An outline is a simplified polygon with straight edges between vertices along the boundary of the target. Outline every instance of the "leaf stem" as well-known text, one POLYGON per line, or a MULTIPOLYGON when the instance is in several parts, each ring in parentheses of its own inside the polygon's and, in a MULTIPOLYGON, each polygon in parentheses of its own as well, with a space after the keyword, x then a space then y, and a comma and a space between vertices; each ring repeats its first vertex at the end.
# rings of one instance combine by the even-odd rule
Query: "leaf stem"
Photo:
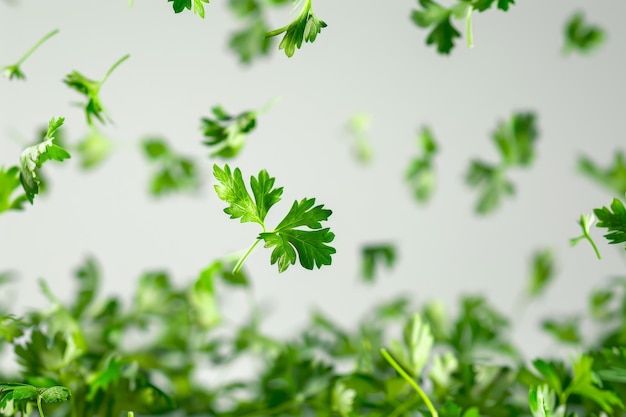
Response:
POLYGON ((384 358, 414 389, 422 399, 428 408, 431 413, 432 417, 438 417, 438 413, 430 400, 423 390, 421 388, 406 372, 385 348, 381 348, 380 351, 381 354, 384 358))
POLYGON ((592 247, 597 257, 597 259, 601 260, 601 256, 599 250, 594 241, 586 229, 583 232, 585 238, 588 240, 592 247))
POLYGON ((44 43, 49 39, 58 33, 59 33, 59 29, 55 29, 47 34, 38 41, 19 59, 15 65, 15 66, 19 66, 37 49, 44 43))
POLYGON ((277 29, 270 31, 266 33, 265 38, 267 38, 279 35, 284 32, 288 30, 291 25, 301 20, 302 16, 306 15, 310 12, 312 7, 311 0, 306 0, 300 12, 296 18, 289 24, 277 29))
POLYGON ((113 64, 105 74, 103 78, 101 79, 100 84, 101 86, 105 82, 114 70, 126 60, 130 58, 130 54, 127 54, 121 58, 113 64))
POLYGON ((37 398, 37 405, 40 416, 41 417, 45 417, 42 408, 42 397, 40 394, 37 398))
POLYGON ((467 43, 469 48, 473 48, 474 45, 473 40, 472 18, 472 16, 474 8, 470 5, 467 10, 466 17, 466 29, 467 43))
POLYGON ((254 249, 256 245, 263 239, 257 238, 254 243, 250 246, 246 252, 238 261, 233 269, 233 274, 238 273, 240 270, 243 264, 247 258, 254 249))

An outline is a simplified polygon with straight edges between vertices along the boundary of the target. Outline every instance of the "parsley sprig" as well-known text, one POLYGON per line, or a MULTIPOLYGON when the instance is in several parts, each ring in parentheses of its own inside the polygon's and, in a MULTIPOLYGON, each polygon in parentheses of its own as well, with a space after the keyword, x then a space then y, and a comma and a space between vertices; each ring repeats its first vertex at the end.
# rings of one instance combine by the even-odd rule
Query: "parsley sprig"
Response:
POLYGON ((279 50, 283 50, 288 57, 292 57, 296 49, 300 49, 303 42, 314 42, 317 36, 327 24, 313 13, 311 0, 305 0, 300 12, 296 18, 289 24, 280 28, 271 31, 266 34, 267 37, 277 36, 284 33, 284 35, 279 45, 279 50))
POLYGON ((413 193, 415 200, 419 203, 427 203, 430 199, 435 189, 436 183, 436 178, 434 166, 434 158, 438 151, 438 147, 431 130, 427 127, 423 127, 418 137, 418 146, 420 154, 412 159, 406 172, 405 177, 407 182, 413 193))
POLYGON ((17 62, 11 65, 4 66, 1 70, 3 76, 9 79, 25 79, 25 75, 21 69, 21 66, 29 56, 33 53, 44 43, 59 32, 59 30, 55 29, 44 36, 31 47, 17 62))
POLYGON ((583 54, 587 54, 596 50, 604 43, 606 36, 604 29, 599 26, 590 24, 585 21, 584 13, 579 11, 573 14, 566 22, 564 30, 565 43, 563 49, 566 54, 573 52, 577 52, 583 54))
POLYGON ((111 122, 110 116, 109 118, 99 96, 100 90, 102 86, 117 67, 131 56, 127 54, 114 63, 107 71, 100 81, 93 80, 88 78, 78 71, 74 71, 66 76, 63 82, 71 88, 77 91, 86 97, 87 102, 83 105, 88 125, 93 125, 94 117, 102 123, 111 122))
POLYGON ((332 212, 321 205, 315 206, 315 198, 305 198, 300 201, 295 201, 286 216, 273 230, 267 230, 265 223, 265 218, 270 209, 282 199, 283 187, 274 188, 275 179, 264 170, 260 171, 257 177, 252 176, 250 180, 252 195, 248 192, 239 167, 233 171, 227 164, 222 168, 215 164, 213 174, 219 184, 214 187, 219 198, 230 205, 223 211, 233 219, 240 219, 240 222, 256 222, 264 229, 234 267, 234 273, 239 270, 249 255, 260 242, 264 240, 266 248, 273 248, 271 256, 271 265, 277 264, 279 272, 283 272, 298 259, 302 267, 311 270, 315 267, 320 268, 324 265, 331 265, 331 255, 337 251, 327 244, 334 240, 335 235, 327 228, 322 228, 321 222, 327 221, 332 212))
POLYGON ((194 14, 197 14, 200 18, 204 19, 205 15, 205 4, 209 4, 209 0, 167 0, 168 2, 172 2, 172 6, 175 13, 180 13, 186 9, 191 11, 192 10, 194 14))

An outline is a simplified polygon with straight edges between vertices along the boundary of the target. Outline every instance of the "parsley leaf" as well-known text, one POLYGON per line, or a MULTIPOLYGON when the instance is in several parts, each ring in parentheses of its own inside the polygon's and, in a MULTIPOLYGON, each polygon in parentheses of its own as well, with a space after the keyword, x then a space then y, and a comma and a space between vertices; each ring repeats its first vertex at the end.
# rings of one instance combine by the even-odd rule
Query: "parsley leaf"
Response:
POLYGON ((279 50, 283 50, 288 57, 292 57, 296 49, 300 49, 303 42, 314 42, 317 36, 327 24, 313 13, 312 8, 311 0, 304 0, 303 6, 299 14, 290 24, 266 33, 266 37, 273 37, 285 33, 279 45, 279 50))
POLYGON ((100 90, 102 86, 117 67, 131 56, 127 54, 112 65, 101 80, 97 81, 88 78, 78 71, 74 71, 66 76, 63 82, 71 88, 82 94, 88 99, 84 106, 85 113, 88 125, 93 125, 93 116, 104 124, 105 118, 111 121, 104 108, 99 96, 100 90))
POLYGON ((179 13, 186 9, 191 10, 193 6, 193 12, 199 16, 204 19, 205 15, 205 10, 204 5, 209 3, 209 0, 168 0, 168 2, 172 2, 172 6, 175 13, 179 13))
POLYGON ((589 24, 585 22, 585 18, 583 12, 576 12, 567 21, 564 29, 565 39, 564 52, 569 53, 573 52, 586 53, 594 52, 604 41, 606 37, 605 32, 601 27, 589 24))
POLYGON ((621 201, 615 198, 612 202, 610 208, 604 207, 593 210, 598 219, 597 227, 608 229, 609 232, 603 236, 608 240, 610 244, 617 244, 626 242, 626 209, 621 201))
POLYGON ((21 188, 20 175, 20 169, 16 165, 8 168, 0 168, 0 213, 9 210, 21 210, 23 205, 28 200, 25 194, 14 195, 18 188, 21 188))
POLYGON ((413 192, 414 197, 418 203, 425 203, 429 201, 434 191, 436 183, 434 168, 434 157, 438 151, 438 147, 434 139, 434 136, 429 128, 423 127, 418 137, 418 148, 422 154, 412 159, 406 174, 406 180, 413 192))
POLYGON ((150 183, 150 192, 155 196, 159 196, 173 192, 194 191, 198 189, 200 183, 199 174, 194 161, 192 159, 178 155, 172 151, 163 139, 155 138, 151 138, 143 140, 142 145, 143 151, 148 160, 158 167, 152 176, 150 183))
POLYGON ((589 399, 595 402, 607 413, 611 413, 614 407, 623 409, 624 405, 618 396, 612 391, 603 389, 600 382, 592 369, 594 361, 592 357, 585 355, 580 355, 573 364, 573 373, 574 375, 572 380, 565 390, 562 396, 566 398, 573 393, 589 399))
POLYGON ((536 297, 543 293, 549 283, 553 280, 555 273, 554 259, 551 251, 547 250, 542 250, 534 253, 532 259, 532 264, 528 288, 527 291, 528 295, 532 297, 536 297))
POLYGON ((364 282, 374 282, 376 269, 378 264, 384 264, 389 270, 393 267, 395 263, 397 255, 397 251, 395 246, 391 244, 377 244, 373 245, 366 245, 361 250, 361 256, 362 260, 361 265, 361 275, 364 282))
POLYGON ((542 329, 551 335, 557 340, 563 343, 567 343, 580 344, 582 340, 580 333, 580 319, 576 317, 559 320, 552 319, 544 320, 542 324, 542 329))
POLYGON ((223 211, 233 219, 238 219, 242 222, 254 222, 260 224, 263 230, 249 249, 239 260, 234 269, 236 273, 247 257, 261 240, 265 241, 265 248, 274 247, 271 256, 271 264, 278 264, 278 272, 283 272, 299 258, 300 263, 306 270, 331 264, 331 255, 335 253, 335 249, 327 245, 334 239, 334 234, 327 228, 322 229, 321 222, 326 221, 332 212, 320 205, 314 207, 315 199, 304 199, 299 202, 295 201, 287 214, 274 230, 268 231, 265 224, 265 218, 268 212, 281 198, 283 189, 274 187, 275 179, 264 170, 260 171, 257 177, 252 176, 250 182, 253 196, 250 195, 243 180, 241 172, 237 167, 233 172, 227 164, 222 168, 214 164, 214 176, 219 183, 214 187, 219 198, 230 205, 223 211))
POLYGON ((582 235, 570 239, 570 245, 572 246, 576 245, 579 241, 583 240, 587 240, 591 245, 598 259, 601 259, 601 256, 597 247, 593 239, 590 234, 590 229, 593 224, 596 220, 596 218, 593 213, 589 214, 582 214, 578 222, 582 230, 582 235))
POLYGON ((444 7, 432 0, 418 0, 422 10, 414 10, 411 17, 415 24, 420 27, 425 28, 433 27, 426 40, 427 45, 436 45, 437 51, 441 54, 449 54, 454 46, 454 39, 462 37, 451 22, 452 10, 444 7))
POLYGON ((499 205, 502 198, 507 195, 514 195, 515 187, 506 176, 507 171, 513 167, 526 168, 534 161, 535 154, 534 145, 538 136, 536 124, 536 117, 534 113, 514 113, 509 121, 500 123, 493 134, 492 138, 495 143, 500 154, 501 161, 498 165, 486 163, 478 160, 472 161, 466 177, 467 184, 473 187, 481 188, 480 195, 475 207, 477 213, 486 214, 496 209, 499 205))
POLYGON ((269 30, 266 22, 259 14, 255 14, 253 18, 250 18, 246 26, 230 35, 229 46, 237 54, 241 63, 250 64, 255 58, 267 55, 269 53, 271 41, 264 36, 269 30))
POLYGON ((90 169, 95 167, 103 162, 108 157, 111 152, 113 145, 111 140, 92 126, 90 130, 77 145, 76 149, 81 166, 84 169, 90 169))
POLYGON ((0 70, 5 77, 9 79, 25 79, 25 76, 20 67, 29 56, 44 43, 59 32, 59 30, 53 30, 47 34, 34 44, 17 62, 12 65, 5 66, 0 70))
POLYGON ((364 113, 358 113, 353 115, 348 122, 347 129, 348 133, 353 139, 353 153, 357 161, 365 164, 371 162, 373 158, 373 152, 370 141, 368 137, 368 133, 371 127, 371 115, 364 113))
POLYGON ((46 134, 41 143, 26 148, 22 153, 20 159, 21 163, 20 174, 20 180, 25 191, 27 199, 33 204, 34 196, 38 194, 41 181, 37 170, 41 168, 42 164, 49 160, 61 161, 70 158, 70 154, 63 148, 54 143, 56 131, 61 127, 64 122, 64 118, 51 118, 46 134))
POLYGON ((565 416, 565 405, 556 406, 556 396, 554 391, 547 385, 542 385, 540 386, 534 386, 529 389, 528 401, 529 407, 533 417, 561 417, 565 416))
POLYGON ((587 157, 580 157, 578 161, 578 168, 581 173, 591 179, 604 186, 608 189, 614 192, 620 196, 626 194, 626 158, 623 152, 615 152, 613 163, 611 166, 604 168, 600 167, 587 157))
POLYGON ((230 114, 221 106, 216 106, 212 108, 213 118, 207 117, 201 119, 201 130, 207 139, 204 144, 214 149, 210 156, 216 156, 227 159, 237 156, 242 149, 246 142, 248 134, 254 130, 257 124, 257 116, 265 112, 272 103, 270 103, 264 109, 257 111, 246 111, 237 115, 230 114))

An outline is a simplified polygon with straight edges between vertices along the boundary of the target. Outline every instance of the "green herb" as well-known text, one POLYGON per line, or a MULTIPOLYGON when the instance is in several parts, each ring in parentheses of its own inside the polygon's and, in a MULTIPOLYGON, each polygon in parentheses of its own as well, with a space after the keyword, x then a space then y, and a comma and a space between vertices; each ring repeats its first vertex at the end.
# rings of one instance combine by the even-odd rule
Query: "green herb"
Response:
POLYGON ((550 283, 554 278, 555 272, 554 260, 552 252, 549 250, 542 250, 534 253, 532 257, 532 265, 527 292, 530 297, 536 297, 542 294, 550 283))
POLYGON ((591 245, 598 259, 601 259, 601 256, 597 247, 590 233, 590 229, 596 221, 596 218, 593 213, 589 214, 582 214, 578 222, 582 230, 582 235, 570 239, 570 243, 572 246, 576 245, 579 241, 583 240, 587 240, 591 245))
POLYGON ((16 165, 8 168, 0 168, 0 213, 9 210, 20 210, 23 208, 23 204, 28 200, 26 194, 20 194, 17 190, 21 188, 20 175, 20 169, 16 165))
POLYGON ((205 4, 209 4, 209 0, 166 0, 171 3, 175 13, 179 13, 186 9, 189 10, 193 10, 193 13, 199 16, 204 19, 205 15, 205 4))
POLYGON ((29 413, 28 406, 28 402, 36 403, 40 416, 45 417, 43 412, 42 403, 55 403, 67 401, 71 395, 70 391, 67 387, 58 386, 38 388, 31 385, 16 383, 9 383, 7 384, 0 384, 0 409, 11 408, 22 413, 22 415, 29 413))
POLYGON ((25 192, 27 198, 32 204, 35 196, 39 193, 41 181, 38 171, 46 161, 51 160, 61 161, 70 158, 70 154, 63 148, 54 143, 56 131, 64 124, 64 118, 52 118, 49 123, 45 138, 39 144, 27 147, 22 153, 20 159, 20 180, 25 192))
POLYGON ((413 10, 411 17, 414 23, 421 28, 432 28, 429 33, 426 40, 426 45, 435 45, 439 54, 449 54, 455 45, 455 39, 462 36, 452 23, 452 18, 460 19, 465 17, 467 43, 470 48, 474 46, 472 30, 472 17, 474 10, 481 12, 488 10, 495 4, 499 10, 508 11, 510 5, 515 4, 514 0, 457 0, 457 3, 448 8, 441 5, 433 0, 418 0, 421 9, 413 10))
POLYGON ((88 125, 93 125, 93 116, 103 124, 107 121, 111 121, 106 112, 99 96, 100 90, 102 86, 117 67, 131 56, 129 54, 121 58, 107 71, 102 79, 98 81, 93 80, 88 78, 78 71, 74 71, 66 76, 63 82, 71 88, 82 94, 87 98, 87 102, 83 105, 88 125))
POLYGON ((353 153, 357 161, 365 164, 371 162, 373 158, 373 150, 368 135, 371 128, 371 123, 372 119, 370 114, 365 113, 357 113, 348 120, 347 131, 353 140, 353 153))
POLYGON ((570 17, 566 23, 564 31, 565 39, 565 44, 563 49, 565 53, 577 52, 582 53, 588 53, 598 49, 602 44, 606 38, 605 31, 599 26, 589 24, 585 22, 585 18, 583 12, 576 12, 570 17))
POLYGON ((241 63, 249 64, 255 59, 259 57, 265 56, 269 53, 271 42, 265 35, 269 29, 267 23, 259 14, 255 14, 256 17, 249 19, 246 26, 231 34, 229 42, 229 46, 238 56, 241 63))
POLYGON ((280 223, 272 231, 266 231, 265 218, 270 208, 281 200, 283 188, 274 188, 275 179, 264 170, 260 171, 257 177, 252 176, 250 181, 253 197, 249 194, 240 171, 237 167, 233 172, 227 164, 222 169, 215 164, 213 173, 219 184, 214 186, 218 197, 230 205, 223 211, 233 219, 238 219, 242 222, 254 222, 260 224, 263 230, 249 249, 240 259, 235 267, 234 272, 238 271, 242 264, 259 242, 264 241, 266 248, 273 248, 271 256, 271 265, 277 264, 279 272, 284 272, 299 259, 300 265, 307 269, 320 268, 331 263, 331 255, 335 253, 335 249, 327 244, 333 241, 334 235, 329 228, 322 228, 321 221, 327 221, 332 212, 321 205, 315 206, 315 198, 307 198, 294 202, 290 210, 280 223))
POLYGON ((284 33, 284 35, 279 45, 279 50, 283 50, 288 57, 292 57, 296 49, 300 49, 303 42, 314 42, 317 36, 327 24, 316 16, 312 10, 311 0, 303 0, 304 3, 300 12, 296 18, 288 25, 282 27, 271 31, 266 34, 267 37, 277 36, 284 33))
POLYGON ((394 265, 396 261, 397 253, 396 247, 391 244, 377 244, 373 245, 367 245, 361 248, 361 254, 362 261, 361 266, 361 275, 364 282, 372 282, 375 280, 376 270, 379 264, 385 265, 387 269, 391 269, 394 265))
POLYGON ((193 191, 197 190, 200 184, 199 173, 195 163, 192 159, 178 155, 173 151, 163 139, 155 138, 142 140, 142 147, 144 155, 148 158, 148 160, 158 167, 151 177, 149 189, 152 194, 156 196, 160 196, 168 193, 177 192, 193 191))
POLYGON ((557 340, 563 343, 567 343, 580 344, 582 340, 580 333, 580 322, 579 318, 575 317, 562 320, 554 320, 556 319, 545 320, 542 324, 543 329, 557 340))
POLYGON ((91 169, 101 164, 111 153, 113 144, 111 140, 101 132, 92 126, 88 133, 86 134, 78 144, 76 148, 77 154, 81 165, 83 169, 91 169))
POLYGON ((486 163, 479 160, 472 161, 466 177, 467 183, 471 186, 479 189, 479 198, 475 207, 477 213, 482 214, 490 213, 498 207, 505 196, 515 195, 515 187, 506 176, 508 170, 514 167, 525 168, 532 164, 535 156, 534 146, 538 136, 536 124, 536 116, 532 113, 514 113, 509 121, 500 123, 492 136, 500 155, 501 160, 499 164, 486 163))
POLYGON ((594 209, 594 212, 598 219, 597 227, 608 229, 609 232, 603 236, 608 240, 610 244, 617 244, 626 242, 626 209, 621 201, 615 198, 614 198, 611 204, 610 208, 605 207, 594 209))
POLYGON ((232 158, 238 155, 247 141, 247 135, 256 128, 257 122, 257 116, 264 113, 274 103, 272 102, 259 111, 246 111, 237 115, 230 114, 221 106, 216 106, 212 108, 213 117, 206 117, 201 119, 201 126, 200 128, 207 140, 203 143, 214 150, 210 155, 227 159, 232 158))
POLYGON ((418 203, 425 203, 429 201, 434 191, 436 184, 436 178, 434 170, 434 158, 438 151, 438 147, 431 131, 428 127, 423 127, 418 137, 418 146, 420 154, 412 159, 406 173, 406 180, 413 192, 414 197, 418 203))
POLYGON ((59 32, 59 30, 53 30, 47 34, 34 44, 15 64, 5 66, 0 70, 5 77, 9 79, 25 79, 25 76, 20 67, 30 55, 44 43, 59 32))
POLYGON ((597 183, 620 196, 626 194, 626 159, 623 152, 615 152, 612 166, 604 168, 600 167, 587 157, 580 157, 578 161, 578 168, 581 173, 597 183))

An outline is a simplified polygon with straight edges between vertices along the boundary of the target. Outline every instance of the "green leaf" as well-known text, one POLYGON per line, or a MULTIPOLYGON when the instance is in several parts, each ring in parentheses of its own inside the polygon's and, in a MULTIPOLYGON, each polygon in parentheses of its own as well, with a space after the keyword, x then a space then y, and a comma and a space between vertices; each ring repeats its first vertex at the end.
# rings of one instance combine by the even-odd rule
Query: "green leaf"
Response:
POLYGON ((434 339, 428 323, 423 320, 420 314, 415 313, 409 321, 405 325, 403 333, 404 338, 404 342, 408 350, 408 361, 410 366, 408 370, 410 371, 413 377, 418 377, 426 364, 433 346, 434 339))
POLYGON ((590 159, 584 156, 580 157, 578 161, 578 168, 581 173, 590 179, 595 181, 609 190, 620 196, 626 195, 626 158, 623 152, 615 152, 614 157, 613 164, 605 168, 599 166, 590 159))
POLYGON ((554 278, 555 272, 554 260, 552 252, 548 250, 542 250, 534 253, 532 259, 532 263, 527 292, 530 297, 536 297, 542 294, 548 285, 554 278))
POLYGON ((254 59, 269 55, 271 43, 271 39, 264 37, 268 30, 267 22, 260 16, 252 19, 242 28, 231 34, 229 42, 229 46, 237 55, 241 63, 250 64, 254 59))
POLYGON ((94 117, 104 124, 111 121, 102 103, 99 95, 101 87, 116 68, 123 62, 131 56, 125 55, 112 65, 101 80, 97 81, 89 78, 76 70, 66 76, 63 82, 71 88, 84 95, 87 100, 83 106, 85 113, 87 122, 90 126, 94 124, 93 119, 94 117))
POLYGON ((71 308, 71 313, 73 317, 80 318, 84 312, 92 303, 96 296, 100 280, 100 270, 94 258, 90 257, 85 260, 85 263, 76 270, 75 275, 79 283, 79 287, 74 304, 71 308))
POLYGON ((350 136, 351 136, 353 144, 352 148, 355 159, 359 162, 365 164, 371 162, 373 158, 373 152, 369 137, 368 137, 371 126, 371 115, 364 113, 356 113, 348 120, 347 131, 350 136))
POLYGON ((109 138, 105 136, 99 131, 92 127, 89 132, 78 144, 76 149, 77 151, 81 166, 84 169, 90 169, 95 167, 103 162, 108 157, 111 152, 113 144, 109 138))
POLYGON ((556 320, 552 319, 543 321, 542 326, 543 329, 557 340, 563 343, 580 344, 582 340, 580 333, 580 319, 575 317, 576 318, 572 318, 561 320, 556 320))
POLYGON ((53 30, 44 36, 33 45, 15 64, 5 66, 0 69, 1 74, 9 79, 25 79, 25 75, 20 67, 29 56, 44 43, 59 32, 59 30, 53 30))
POLYGON ((214 287, 214 279, 216 275, 222 271, 222 264, 214 263, 202 271, 190 290, 189 297, 190 303, 193 309, 195 320, 201 327, 207 329, 212 328, 220 322, 221 318, 214 287))
POLYGON ((566 395, 576 394, 589 399, 595 402, 607 413, 612 413, 614 408, 624 409, 624 405, 618 396, 613 391, 602 389, 600 381, 592 369, 594 359, 586 355, 580 355, 573 364, 573 379, 567 387, 565 393, 566 395))
POLYGON ((357 394, 355 390, 347 387, 343 382, 340 381, 333 385, 331 404, 331 409, 338 414, 343 417, 349 416, 353 409, 354 400, 357 394))
POLYGON ((494 211, 500 206, 502 199, 506 196, 511 196, 515 194, 515 186, 505 176, 504 169, 477 160, 473 160, 466 175, 466 181, 468 185, 479 189, 479 197, 475 205, 475 212, 482 215, 488 214, 494 211))
POLYGON ((615 198, 611 204, 611 208, 604 207, 593 210, 598 219, 597 227, 608 229, 609 232, 603 236, 608 240, 610 244, 617 244, 626 242, 626 209, 621 201, 615 198))
POLYGON ((583 53, 589 53, 595 51, 602 45, 606 38, 605 30, 598 26, 586 23, 583 12, 576 12, 566 22, 564 31, 565 39, 564 51, 567 53, 574 52, 583 53))
POLYGON ((217 106, 212 109, 213 118, 206 117, 201 119, 201 126, 200 128, 207 139, 204 144, 213 149, 211 156, 216 156, 227 159, 237 156, 243 148, 246 142, 248 134, 255 129, 257 122, 257 116, 263 111, 247 111, 235 116, 230 114, 221 106, 217 106))
POLYGON ((19 193, 15 195, 21 187, 20 176, 20 169, 16 165, 8 168, 0 168, 0 213, 9 210, 23 210, 23 204, 28 200, 26 195, 19 193))
POLYGON ((361 275, 364 282, 374 282, 376 270, 379 264, 385 265, 389 270, 393 267, 395 263, 397 255, 397 251, 395 246, 391 244, 377 244, 373 245, 367 245, 361 248, 361 275))
POLYGON ((314 207, 315 198, 305 198, 299 202, 295 201, 290 210, 274 231, 261 233, 259 237, 264 240, 266 248, 274 247, 271 257, 271 264, 278 264, 279 272, 284 272, 288 267, 296 263, 296 251, 301 265, 305 268, 311 270, 315 267, 320 268, 324 265, 330 265, 332 261, 331 255, 336 253, 336 249, 326 244, 333 241, 335 236, 328 228, 322 228, 321 222, 327 220, 332 213, 332 210, 324 209, 322 204, 314 207), (297 227, 305 227, 312 230, 302 230, 297 227))
POLYGON ((36 145, 27 147, 22 153, 20 159, 21 164, 20 173, 20 180, 28 199, 32 204, 34 200, 34 196, 38 194, 41 181, 39 175, 38 170, 46 161, 51 160, 61 161, 70 158, 70 154, 63 148, 54 143, 56 131, 61 127, 64 122, 64 118, 52 118, 49 123, 46 135, 42 142, 36 145))
POLYGON ((199 16, 204 19, 205 15, 205 4, 209 4, 209 0, 168 0, 168 2, 172 2, 172 6, 175 13, 179 13, 186 9, 193 10, 193 13, 199 16))
POLYGON ((543 385, 538 387, 531 387, 529 390, 528 401, 529 407, 533 417, 565 417, 565 405, 562 405, 556 408, 556 396, 554 391, 552 391, 548 385, 543 385))
POLYGON ((267 33, 265 37, 272 37, 285 33, 279 45, 279 50, 283 50, 288 57, 292 57, 296 49, 300 49, 303 42, 314 42, 317 36, 327 24, 313 13, 312 9, 311 0, 305 0, 302 9, 297 17, 288 25, 267 33))
POLYGON ((44 402, 49 403, 56 403, 68 401, 71 395, 71 393, 69 389, 65 387, 61 386, 55 386, 53 387, 42 389, 39 395, 44 402))
POLYGON ((150 180, 150 192, 155 196, 161 196, 169 193, 178 192, 194 192, 199 188, 200 184, 199 174, 195 162, 191 159, 177 154, 169 148, 165 140, 158 138, 151 138, 142 140, 142 147, 144 154, 157 168, 150 180))
POLYGON ((425 203, 429 201, 434 191, 436 183, 436 178, 434 170, 434 158, 438 151, 438 147, 431 131, 428 127, 423 127, 418 137, 418 147, 420 151, 420 155, 414 157, 410 164, 406 174, 406 180, 413 192, 415 200, 419 203, 425 203))
POLYGON ((538 130, 536 124, 536 117, 534 113, 514 113, 509 121, 500 123, 492 136, 501 155, 504 166, 528 166, 533 162, 535 155, 534 145, 538 137, 538 130))
POLYGON ((414 23, 419 27, 426 28, 432 27, 426 40, 426 45, 436 45, 437 51, 441 54, 449 54, 454 46, 454 39, 462 37, 452 24, 450 19, 452 11, 444 7, 432 0, 418 0, 422 10, 414 10, 411 16, 414 23))

